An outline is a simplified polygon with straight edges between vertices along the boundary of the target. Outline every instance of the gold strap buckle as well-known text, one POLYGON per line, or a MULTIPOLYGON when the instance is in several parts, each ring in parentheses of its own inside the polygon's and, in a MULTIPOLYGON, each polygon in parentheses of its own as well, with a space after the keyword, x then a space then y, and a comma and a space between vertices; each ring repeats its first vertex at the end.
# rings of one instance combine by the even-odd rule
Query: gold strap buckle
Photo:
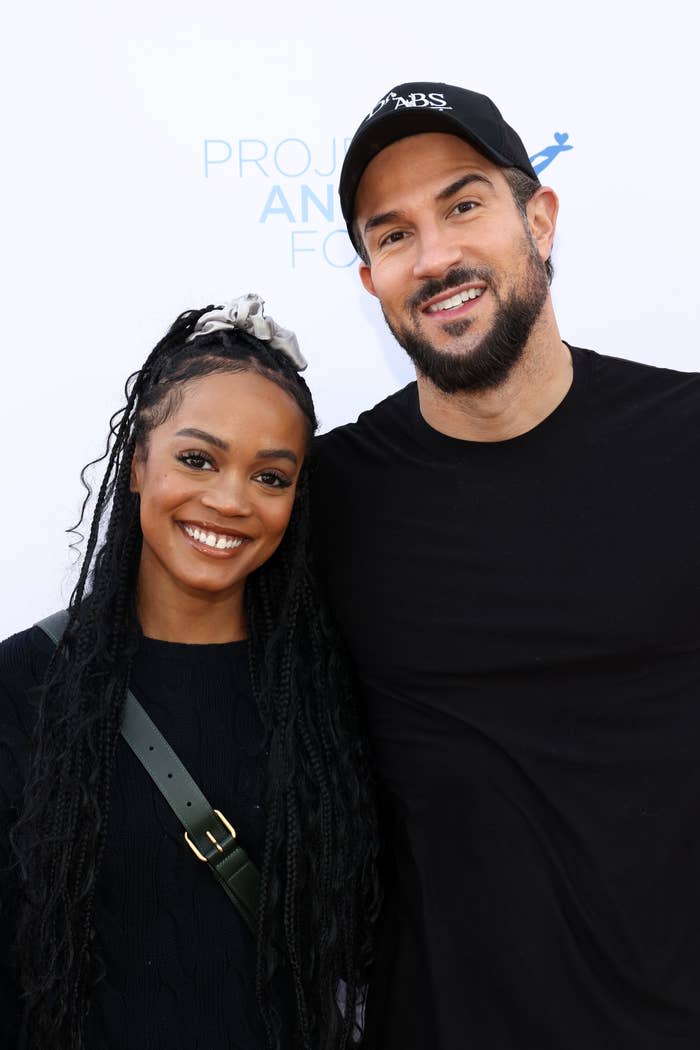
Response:
MULTIPOLYGON (((195 845, 190 838, 188 832, 185 832, 184 837, 188 845, 200 861, 207 863, 207 859, 195 845)), ((213 812, 217 815, 223 824, 229 831, 234 840, 236 837, 236 833, 234 828, 221 812, 216 808, 213 812)), ((210 830, 205 831, 207 837, 220 853, 224 853, 224 849, 217 840, 210 830)))

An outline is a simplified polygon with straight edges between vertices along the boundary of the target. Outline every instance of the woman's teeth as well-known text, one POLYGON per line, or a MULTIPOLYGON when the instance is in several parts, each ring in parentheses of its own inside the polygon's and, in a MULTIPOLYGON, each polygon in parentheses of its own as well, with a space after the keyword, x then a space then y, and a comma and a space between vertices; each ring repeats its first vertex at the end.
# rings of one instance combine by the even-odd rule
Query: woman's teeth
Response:
POLYGON ((186 534, 197 541, 210 547, 218 549, 232 549, 240 546, 244 540, 240 537, 233 537, 205 531, 185 524, 183 528, 186 534))
POLYGON ((435 303, 427 308, 427 312, 439 312, 457 307, 470 300, 476 299, 483 293, 484 289, 480 288, 473 288, 466 291, 457 293, 448 299, 435 303))

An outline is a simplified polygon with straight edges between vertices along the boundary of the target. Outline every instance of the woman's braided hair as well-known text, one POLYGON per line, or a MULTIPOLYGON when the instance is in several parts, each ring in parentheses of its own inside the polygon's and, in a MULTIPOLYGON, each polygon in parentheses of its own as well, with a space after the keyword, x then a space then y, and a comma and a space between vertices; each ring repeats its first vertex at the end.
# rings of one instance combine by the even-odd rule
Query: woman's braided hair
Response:
MULTIPOLYGON (((138 496, 130 491, 130 469, 135 449, 176 408, 188 380, 219 372, 253 371, 275 382, 292 396, 308 420, 310 437, 317 425, 308 386, 280 351, 238 330, 222 330, 188 341, 205 309, 183 313, 125 386, 126 404, 111 420, 104 469, 78 581, 70 600, 68 628, 49 665, 43 685, 22 814, 11 835, 26 894, 17 937, 25 1000, 26 1050, 85 1050, 84 1024, 93 987, 100 975, 99 930, 95 930, 94 899, 105 844, 115 753, 132 662, 140 641, 134 599, 142 540, 138 496)), ((364 977, 371 959, 371 930, 378 908, 377 833, 368 760, 358 728, 348 673, 318 596, 310 566, 308 469, 302 466, 292 516, 280 548, 246 582, 251 680, 268 738, 266 820, 257 939, 257 994, 270 1048, 280 1046, 283 1023, 280 996, 295 1002, 295 1044, 309 1050, 352 1046, 364 977)), ((77 529, 85 516, 88 492, 77 529)))

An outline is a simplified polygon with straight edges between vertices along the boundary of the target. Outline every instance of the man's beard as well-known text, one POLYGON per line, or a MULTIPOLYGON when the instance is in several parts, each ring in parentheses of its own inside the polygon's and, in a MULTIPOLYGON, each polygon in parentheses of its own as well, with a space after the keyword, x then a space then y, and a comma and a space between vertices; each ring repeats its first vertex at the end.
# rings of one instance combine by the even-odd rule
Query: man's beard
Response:
MULTIPOLYGON (((445 393, 478 392, 497 387, 503 383, 522 356, 532 329, 544 306, 549 290, 546 268, 531 240, 528 251, 529 263, 523 288, 513 290, 506 299, 500 299, 494 287, 492 271, 486 268, 454 268, 442 280, 430 279, 407 301, 407 309, 418 318, 420 306, 437 295, 464 284, 477 281, 484 282, 496 299, 497 310, 490 329, 477 344, 467 351, 437 349, 414 329, 393 325, 382 308, 386 322, 395 338, 406 351, 420 374, 445 393)), ((443 324, 443 331, 456 339, 468 331, 473 322, 470 317, 443 324)))

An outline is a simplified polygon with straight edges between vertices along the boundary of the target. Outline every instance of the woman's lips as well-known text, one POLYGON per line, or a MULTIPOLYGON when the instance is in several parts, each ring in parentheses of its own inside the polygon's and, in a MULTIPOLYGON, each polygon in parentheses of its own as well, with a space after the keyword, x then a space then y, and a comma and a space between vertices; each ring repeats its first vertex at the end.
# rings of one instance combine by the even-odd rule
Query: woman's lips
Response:
POLYGON ((198 550, 209 555, 220 557, 228 557, 240 550, 242 546, 249 542, 249 538, 239 533, 218 531, 214 529, 185 522, 177 522, 188 541, 198 550))

